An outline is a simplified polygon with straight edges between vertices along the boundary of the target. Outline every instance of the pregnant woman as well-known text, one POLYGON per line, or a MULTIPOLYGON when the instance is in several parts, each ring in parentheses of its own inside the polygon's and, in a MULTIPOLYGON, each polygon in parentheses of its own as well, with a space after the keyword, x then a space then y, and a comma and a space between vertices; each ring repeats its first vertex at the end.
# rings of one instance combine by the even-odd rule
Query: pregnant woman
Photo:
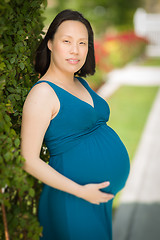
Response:
POLYGON ((25 158, 24 169, 29 173, 44 183, 39 202, 38 215, 40 224, 43 228, 41 240, 112 240, 112 204, 114 196, 124 187, 128 176, 130 167, 128 154, 126 149, 120 138, 112 128, 107 125, 109 118, 110 110, 107 102, 92 90, 86 80, 82 77, 95 74, 95 64, 93 38, 93 32, 90 23, 85 19, 81 13, 67 9, 59 13, 52 22, 44 38, 36 51, 35 70, 41 74, 41 78, 33 85, 28 94, 23 107, 21 134, 21 154, 25 158), (50 155, 49 164, 45 163, 40 157, 40 151, 44 139, 50 155))

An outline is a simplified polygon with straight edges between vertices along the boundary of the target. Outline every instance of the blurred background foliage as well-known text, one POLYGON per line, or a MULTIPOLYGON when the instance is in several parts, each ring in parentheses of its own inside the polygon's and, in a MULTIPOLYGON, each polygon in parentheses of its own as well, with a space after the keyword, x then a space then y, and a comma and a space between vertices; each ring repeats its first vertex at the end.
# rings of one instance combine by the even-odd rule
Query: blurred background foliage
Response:
POLYGON ((104 33, 105 29, 109 27, 115 27, 118 29, 125 29, 132 28, 133 26, 133 17, 135 10, 139 7, 143 5, 143 0, 129 0, 131 1, 125 0, 91 0, 93 1, 77 0, 79 1, 71 0, 68 1, 62 0, 53 1, 55 0, 49 0, 48 3, 49 3, 48 8, 45 12, 46 19, 45 24, 48 25, 53 19, 55 14, 60 11, 64 9, 68 8, 82 12, 87 19, 92 23, 94 31, 96 35, 100 35, 104 33))

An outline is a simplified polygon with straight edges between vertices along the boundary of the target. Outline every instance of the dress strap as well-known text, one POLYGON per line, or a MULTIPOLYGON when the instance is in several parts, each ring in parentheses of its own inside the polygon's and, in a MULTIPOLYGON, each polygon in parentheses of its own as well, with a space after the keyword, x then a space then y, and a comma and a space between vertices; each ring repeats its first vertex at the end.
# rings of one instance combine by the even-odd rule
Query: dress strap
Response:
POLYGON ((53 89, 57 96, 59 100, 61 106, 62 108, 63 102, 61 99, 63 96, 63 91, 60 90, 62 89, 58 87, 58 86, 51 82, 46 80, 39 80, 41 81, 37 81, 31 88, 28 93, 29 95, 29 93, 34 86, 42 82, 45 82, 49 84, 52 89, 53 89))
POLYGON ((59 96, 59 87, 51 82, 46 80, 39 80, 41 81, 37 81, 31 88, 28 93, 29 93, 34 86, 42 82, 44 82, 48 83, 58 96, 59 96))
POLYGON ((87 81, 84 79, 80 77, 75 77, 79 79, 79 80, 87 89, 90 88, 90 87, 87 81))

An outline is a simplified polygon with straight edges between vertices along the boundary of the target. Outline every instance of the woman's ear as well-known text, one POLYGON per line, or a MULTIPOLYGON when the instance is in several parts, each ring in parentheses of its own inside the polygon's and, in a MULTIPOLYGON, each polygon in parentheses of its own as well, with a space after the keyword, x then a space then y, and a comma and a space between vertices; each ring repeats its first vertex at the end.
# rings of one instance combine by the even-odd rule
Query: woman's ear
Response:
POLYGON ((47 45, 49 50, 52 51, 52 44, 51 40, 48 40, 47 45))

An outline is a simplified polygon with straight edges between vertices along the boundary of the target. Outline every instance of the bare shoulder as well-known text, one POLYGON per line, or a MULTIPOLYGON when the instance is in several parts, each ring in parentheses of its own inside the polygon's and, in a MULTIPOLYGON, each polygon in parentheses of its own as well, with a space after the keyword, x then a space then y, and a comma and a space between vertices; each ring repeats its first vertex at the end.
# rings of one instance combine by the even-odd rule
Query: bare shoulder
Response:
POLYGON ((36 84, 31 90, 28 95, 26 99, 26 101, 28 100, 29 102, 29 100, 33 101, 35 100, 46 103, 51 104, 52 104, 52 105, 57 103, 58 98, 54 90, 49 84, 45 82, 41 82, 41 83, 36 84))
POLYGON ((60 105, 59 100, 54 90, 49 84, 45 82, 41 82, 41 83, 36 84, 30 91, 26 98, 25 102, 24 103, 24 107, 22 108, 27 108, 27 106, 30 108, 38 105, 42 108, 49 108, 51 111, 53 116, 54 115, 55 115, 59 109, 60 105))
POLYGON ((42 82, 37 84, 31 89, 31 91, 29 93, 30 97, 35 97, 40 98, 45 97, 46 101, 48 98, 48 101, 52 99, 49 98, 52 98, 54 100, 57 95, 56 94, 53 88, 51 88, 51 86, 46 82, 42 82), (47 95, 47 99, 46 97, 47 95))

